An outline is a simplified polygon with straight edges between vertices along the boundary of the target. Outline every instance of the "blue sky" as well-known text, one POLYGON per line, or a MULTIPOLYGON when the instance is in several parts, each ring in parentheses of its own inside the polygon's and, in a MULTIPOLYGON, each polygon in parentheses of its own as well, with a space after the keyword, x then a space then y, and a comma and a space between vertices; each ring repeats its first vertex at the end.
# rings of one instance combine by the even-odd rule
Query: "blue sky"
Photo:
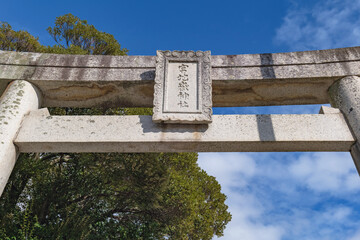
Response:
MULTIPOLYGON (((345 47, 360 45, 360 0, 323 0, 313 1, 307 0, 297 1, 293 0, 213 1, 156 1, 90 1, 9 1, 1 0, 0 20, 9 22, 16 30, 23 29, 39 37, 43 44, 54 44, 45 29, 52 24, 56 16, 71 13, 87 20, 100 30, 113 34, 124 47, 130 49, 130 55, 155 55, 156 50, 211 50, 213 55, 284 52, 345 47)), ((349 153, 202 153, 199 158, 199 164, 210 174, 215 176, 222 186, 222 191, 228 195, 227 202, 233 217, 221 239, 264 240, 294 240, 298 239, 353 240, 360 240, 360 181, 349 153)), ((306 106, 255 107, 247 108, 214 108, 214 114, 308 113, 318 113, 319 106, 306 106)))

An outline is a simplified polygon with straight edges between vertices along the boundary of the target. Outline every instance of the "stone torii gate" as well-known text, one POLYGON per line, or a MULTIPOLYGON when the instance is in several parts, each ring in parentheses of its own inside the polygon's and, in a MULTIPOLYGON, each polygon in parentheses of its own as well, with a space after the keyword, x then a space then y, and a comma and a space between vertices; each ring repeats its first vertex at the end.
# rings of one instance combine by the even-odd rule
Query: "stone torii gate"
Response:
POLYGON ((360 166, 360 154, 357 142, 360 135, 360 47, 349 48, 287 53, 210 56, 210 52, 174 51, 158 51, 157 56, 87 56, 23 53, 0 51, 0 195, 4 188, 20 152, 219 152, 310 151, 350 151, 358 170, 360 166), (263 106, 301 104, 325 104, 330 102, 334 108, 322 107, 319 114, 287 115, 211 115, 211 107, 263 106), (97 107, 154 107, 154 116, 50 116, 46 107, 97 107))

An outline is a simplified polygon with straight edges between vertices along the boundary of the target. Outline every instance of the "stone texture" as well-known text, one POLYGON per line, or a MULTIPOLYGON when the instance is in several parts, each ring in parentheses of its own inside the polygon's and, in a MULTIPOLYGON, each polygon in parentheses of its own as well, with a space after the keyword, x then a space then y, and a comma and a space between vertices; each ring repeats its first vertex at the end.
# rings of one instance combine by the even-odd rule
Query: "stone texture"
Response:
POLYGON ((201 51, 157 51, 156 77, 155 78, 154 95, 153 122, 177 123, 198 124, 203 124, 211 122, 212 110, 212 85, 210 76, 211 64, 211 58, 210 51, 203 52, 201 51))
POLYGON ((194 62, 183 64, 185 63, 174 63, 168 63, 168 77, 165 83, 167 86, 164 90, 164 94, 163 113, 193 113, 200 112, 199 105, 201 99, 199 99, 197 79, 198 73, 198 64, 194 62), (179 91, 179 82, 177 79, 180 73, 179 68, 183 68, 187 67, 186 71, 188 88, 184 91, 179 91))
POLYGON ((331 105, 335 107, 340 109, 345 116, 353 132, 357 139, 360 139, 360 78, 356 76, 350 76, 342 79, 334 84, 329 90, 329 94, 331 98, 331 105))
POLYGON ((350 152, 354 162, 356 168, 360 176, 360 150, 359 143, 355 143, 357 144, 354 144, 351 148, 350 152))
POLYGON ((22 53, 0 51, 0 93, 4 93, 0 99, 0 195, 3 189, 14 165, 19 152, 168 152, 255 151, 350 151, 360 172, 360 146, 354 141, 360 137, 360 88, 359 77, 346 77, 352 75, 360 75, 360 47, 288 53, 212 56, 211 65, 212 90, 214 106, 243 106, 328 103, 331 96, 333 106, 338 107, 342 113, 335 109, 323 107, 320 115, 245 115, 213 116, 213 122, 208 125, 173 125, 154 123, 150 116, 50 116, 46 110, 37 111, 23 118, 30 111, 40 107, 40 94, 35 85, 39 88, 44 97, 42 106, 81 107, 106 106, 141 107, 152 107, 155 72, 155 56, 83 56, 22 53), (23 119, 23 126, 19 128, 23 119))
POLYGON ((38 109, 41 99, 40 94, 36 88, 31 84, 25 81, 18 80, 11 83, 3 94, 0 99, 0 196, 4 189, 15 163, 19 153, 13 143, 13 141, 19 129, 24 116, 32 110, 38 109))
POLYGON ((240 152, 297 151, 348 151, 355 141, 346 123, 342 114, 294 115, 213 115, 213 122, 207 125, 159 124, 153 122, 151 116, 48 116, 40 112, 36 112, 27 116, 14 142, 22 152, 240 152))
POLYGON ((331 102, 332 106, 339 108, 344 115, 357 141, 356 145, 352 146, 351 153, 356 166, 360 175, 360 153, 359 149, 360 131, 360 78, 356 76, 349 76, 340 80, 333 84, 329 90, 329 94, 331 98, 331 102))
MULTIPOLYGON (((218 107, 252 106, 299 104, 322 104, 329 103, 327 90, 334 82, 346 76, 353 75, 360 75, 360 47, 301 52, 265 54, 225 55, 213 56, 211 60, 213 106, 218 107)), ((153 107, 153 88, 155 76, 155 66, 156 62, 154 56, 87 56, 23 53, 0 51, 0 93, 4 90, 9 81, 19 79, 25 79, 36 85, 44 94, 43 106, 56 106, 89 107, 96 106, 153 107)))
POLYGON ((334 108, 325 106, 321 106, 319 113, 320 114, 337 114, 342 112, 337 108, 334 108))
MULTIPOLYGON (((139 67, 146 68, 155 68, 156 62, 156 56, 115 56, 93 55, 74 55, 54 54, 32 53, 23 52, 3 51, 0 50, 0 65, 19 65, 57 67, 82 67, 86 68, 91 67, 130 68, 135 68, 139 67)), ((212 68, 233 67, 244 67, 292 65, 307 64, 319 64, 339 62, 354 61, 360 60, 360 47, 350 47, 346 48, 296 52, 278 53, 249 54, 233 55, 212 55, 212 68)))

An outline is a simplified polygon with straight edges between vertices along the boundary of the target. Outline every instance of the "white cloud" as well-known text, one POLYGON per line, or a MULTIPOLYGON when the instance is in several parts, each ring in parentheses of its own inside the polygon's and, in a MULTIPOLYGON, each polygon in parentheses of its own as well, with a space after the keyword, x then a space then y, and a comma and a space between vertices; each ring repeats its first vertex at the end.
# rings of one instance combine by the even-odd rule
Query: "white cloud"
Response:
POLYGON ((334 193, 360 190, 360 181, 349 153, 311 153, 307 154, 303 154, 296 162, 289 166, 289 172, 303 184, 304 184, 311 189, 317 191, 330 191, 334 193))
POLYGON ((328 221, 337 222, 344 221, 351 213, 351 209, 347 207, 338 207, 340 208, 331 209, 323 214, 323 218, 327 220, 328 221))
POLYGON ((225 231, 225 237, 220 239, 229 240, 237 239, 252 240, 280 240, 284 232, 281 226, 278 226, 274 224, 266 224, 261 221, 263 217, 264 211, 264 207, 261 202, 255 195, 246 193, 242 193, 233 191, 230 198, 228 202, 230 212, 232 213, 233 219, 228 225, 225 231))
POLYGON ((360 238, 360 230, 356 232, 353 236, 348 239, 349 240, 359 240, 360 238))
POLYGON ((228 196, 227 203, 233 218, 225 230, 223 240, 253 240, 257 239, 266 240, 309 239, 307 240, 324 239, 332 240, 339 239, 355 240, 359 235, 355 234, 360 223, 360 216, 356 210, 360 203, 357 196, 360 191, 360 181, 349 153, 303 153, 299 154, 289 153, 200 153, 199 158, 199 164, 207 173, 216 177, 222 187, 222 191, 228 196))
POLYGON ((202 168, 206 170, 209 175, 215 176, 217 180, 221 185, 224 191, 230 190, 230 188, 239 187, 243 187, 248 184, 246 180, 250 177, 254 175, 256 170, 255 161, 249 156, 245 154, 231 153, 201 153, 199 163, 202 168))
POLYGON ((225 235, 219 239, 228 240, 238 239, 249 240, 280 240, 284 232, 281 226, 263 223, 261 220, 263 216, 265 208, 263 204, 255 195, 245 190, 249 188, 250 181, 249 180, 256 175, 257 167, 255 160, 250 154, 242 153, 201 153, 199 156, 199 164, 208 174, 216 177, 217 181, 221 184, 223 192, 228 196, 227 203, 232 214, 232 220, 225 229, 225 235))
POLYGON ((305 8, 300 6, 301 3, 296 4, 290 9, 285 17, 284 17, 282 25, 276 30, 275 43, 281 45, 283 44, 289 47, 290 50, 311 50, 354 46, 360 44, 360 0, 322 0, 316 2, 315 6, 305 8))

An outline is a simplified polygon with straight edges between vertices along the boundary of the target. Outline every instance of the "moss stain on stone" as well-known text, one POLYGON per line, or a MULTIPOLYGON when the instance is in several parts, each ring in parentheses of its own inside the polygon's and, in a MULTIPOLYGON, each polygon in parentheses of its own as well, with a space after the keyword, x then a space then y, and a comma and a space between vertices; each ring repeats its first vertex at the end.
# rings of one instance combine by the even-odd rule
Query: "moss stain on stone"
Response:
POLYGON ((21 96, 22 98, 24 91, 23 90, 19 90, 17 93, 17 96, 21 96))

